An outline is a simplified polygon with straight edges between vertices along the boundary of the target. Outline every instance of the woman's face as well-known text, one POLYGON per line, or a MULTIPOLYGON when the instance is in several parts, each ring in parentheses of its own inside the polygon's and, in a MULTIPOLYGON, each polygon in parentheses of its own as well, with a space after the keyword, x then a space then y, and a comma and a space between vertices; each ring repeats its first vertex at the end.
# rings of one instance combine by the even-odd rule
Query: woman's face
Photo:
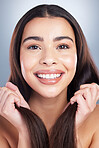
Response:
POLYGON ((32 20, 25 26, 23 34, 22 39, 20 50, 20 61, 22 74, 24 78, 31 88, 36 92, 42 96, 50 98, 51 97, 55 97, 62 93, 66 93, 68 85, 69 85, 73 78, 75 74, 77 61, 77 56, 75 40, 75 36, 72 28, 68 22, 63 18, 57 17, 53 17, 49 18, 45 17, 46 18, 36 18, 32 20))

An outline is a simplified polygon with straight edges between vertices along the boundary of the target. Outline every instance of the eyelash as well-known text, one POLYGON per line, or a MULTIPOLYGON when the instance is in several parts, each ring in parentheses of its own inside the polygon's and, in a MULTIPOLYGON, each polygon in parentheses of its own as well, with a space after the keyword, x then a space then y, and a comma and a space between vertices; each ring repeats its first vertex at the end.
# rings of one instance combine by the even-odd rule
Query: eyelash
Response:
MULTIPOLYGON (((63 49, 64 50, 69 49, 69 46, 65 44, 61 44, 63 45, 59 45, 56 49, 58 49, 62 50, 63 49)), ((37 45, 32 45, 28 47, 27 48, 27 49, 34 50, 40 49, 41 51, 41 47, 40 47, 37 45)))
POLYGON ((28 47, 27 48, 27 49, 34 50, 40 49, 41 51, 41 48, 37 45, 32 45, 28 47))
POLYGON ((69 49, 69 46, 65 44, 61 44, 63 45, 60 45, 56 48, 59 49, 65 49, 63 50, 68 49, 69 49))

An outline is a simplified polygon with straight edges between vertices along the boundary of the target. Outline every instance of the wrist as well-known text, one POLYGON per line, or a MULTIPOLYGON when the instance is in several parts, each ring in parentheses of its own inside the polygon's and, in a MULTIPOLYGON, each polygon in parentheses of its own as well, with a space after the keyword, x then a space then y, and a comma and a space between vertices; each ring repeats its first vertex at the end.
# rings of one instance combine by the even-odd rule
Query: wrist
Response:
POLYGON ((20 135, 24 137, 26 137, 26 135, 29 136, 28 128, 25 126, 23 127, 18 129, 19 136, 20 135))
POLYGON ((21 147, 27 148, 31 148, 31 142, 29 134, 27 129, 23 129, 19 131, 19 137, 18 144, 18 148, 23 148, 21 147))

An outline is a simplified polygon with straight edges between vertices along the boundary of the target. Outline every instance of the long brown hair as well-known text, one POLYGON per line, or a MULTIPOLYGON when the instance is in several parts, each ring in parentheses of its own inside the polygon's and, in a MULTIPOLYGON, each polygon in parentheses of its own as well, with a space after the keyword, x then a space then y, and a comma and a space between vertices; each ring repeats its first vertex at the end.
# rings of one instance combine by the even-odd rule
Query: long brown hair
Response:
MULTIPOLYGON (((27 12, 19 21, 15 28, 12 38, 10 48, 10 60, 11 72, 9 80, 17 86, 22 94, 27 103, 29 99, 31 94, 31 89, 24 79, 21 72, 20 61, 20 47, 22 36, 24 29, 25 25, 31 20, 34 18, 39 17, 61 17, 67 20, 72 27, 74 31, 76 41, 77 55, 77 67, 75 75, 71 83, 69 84, 67 93, 68 101, 80 87, 81 84, 94 82, 99 84, 99 77, 96 66, 95 65, 90 55, 88 47, 83 33, 79 25, 73 16, 68 12, 64 9, 58 6, 54 5, 39 5, 32 9, 27 12)), ((47 147, 56 148, 76 148, 75 127, 75 114, 77 109, 77 105, 76 103, 73 105, 69 105, 67 109, 65 111, 59 118, 51 130, 50 138, 49 138, 45 127, 43 123, 39 117, 35 114, 33 112, 21 107, 22 108, 16 108, 19 110, 23 117, 26 122, 30 135, 31 147, 36 148, 49 148, 47 147)))

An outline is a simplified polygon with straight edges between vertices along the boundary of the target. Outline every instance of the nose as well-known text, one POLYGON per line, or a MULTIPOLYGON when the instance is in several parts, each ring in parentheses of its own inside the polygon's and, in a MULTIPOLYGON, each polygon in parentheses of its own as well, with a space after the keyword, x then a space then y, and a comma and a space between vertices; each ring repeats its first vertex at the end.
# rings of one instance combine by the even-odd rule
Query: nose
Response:
POLYGON ((42 54, 42 56, 40 60, 40 64, 44 65, 49 66, 57 64, 57 58, 54 52, 50 50, 48 51, 44 51, 42 54))

